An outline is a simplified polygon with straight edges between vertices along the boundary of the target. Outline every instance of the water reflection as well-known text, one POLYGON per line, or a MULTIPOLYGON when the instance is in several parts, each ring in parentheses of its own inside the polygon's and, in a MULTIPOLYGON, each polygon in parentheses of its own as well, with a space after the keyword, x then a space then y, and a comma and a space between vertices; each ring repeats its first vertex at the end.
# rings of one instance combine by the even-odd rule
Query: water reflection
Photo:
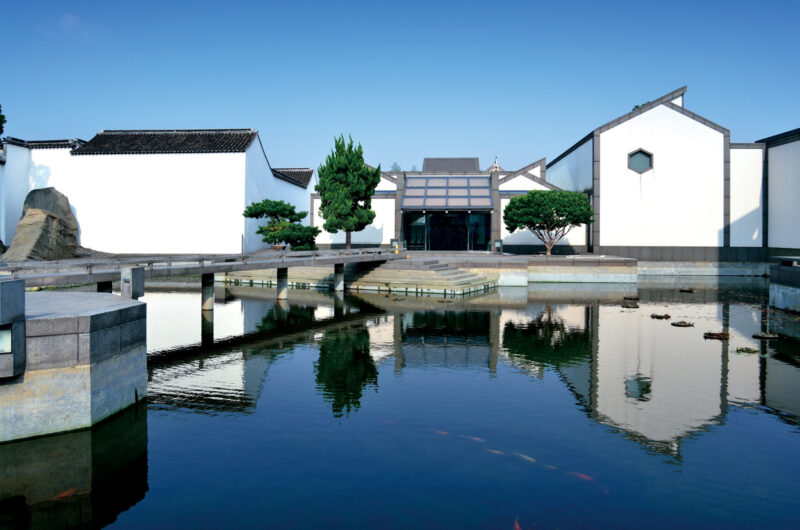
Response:
POLYGON ((680 460, 682 441, 724 422, 731 406, 763 407, 794 423, 800 415, 800 369, 795 341, 784 339, 770 343, 751 336, 770 327, 763 291, 756 282, 742 287, 708 286, 696 281, 693 293, 681 293, 673 284, 574 289, 570 286, 548 285, 506 295, 500 292, 447 305, 436 299, 393 298, 371 294, 336 298, 326 293, 292 291, 291 304, 276 303, 270 290, 247 288, 226 289, 227 304, 238 303, 241 327, 261 334, 262 339, 187 348, 178 355, 151 358, 151 403, 206 412, 249 412, 256 406, 272 363, 299 344, 317 343, 320 355, 313 366, 316 387, 337 418, 360 409, 366 388, 377 388, 379 368, 391 358, 395 373, 433 368, 485 371, 488 377, 498 377, 499 363, 538 380, 554 372, 589 418, 610 427, 649 450, 680 460), (673 319, 695 322, 694 328, 675 328, 668 321, 649 318, 651 313, 669 313, 673 319), (639 294, 639 309, 621 308, 622 295, 639 294), (704 331, 728 331, 730 341, 703 340, 704 331), (762 354, 737 355, 738 347, 757 348, 762 354))
POLYGON ((331 406, 335 417, 342 417, 345 413, 349 414, 353 410, 358 410, 363 392, 367 386, 372 386, 377 390, 377 379, 378 373, 375 363, 370 355, 370 335, 365 325, 353 327, 325 330, 319 342, 319 358, 315 365, 315 371, 317 387, 331 406))
POLYGON ((116 520, 118 515, 143 499, 148 489, 147 440, 147 412, 139 407, 132 407, 91 429, 0 445, 0 528, 41 528, 102 527, 116 520))

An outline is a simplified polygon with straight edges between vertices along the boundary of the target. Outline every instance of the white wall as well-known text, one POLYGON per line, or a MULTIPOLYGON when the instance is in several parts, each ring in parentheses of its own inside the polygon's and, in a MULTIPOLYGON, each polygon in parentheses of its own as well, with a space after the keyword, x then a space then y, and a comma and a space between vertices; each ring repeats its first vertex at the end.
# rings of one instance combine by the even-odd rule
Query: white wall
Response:
MULTIPOLYGON (((361 231, 351 233, 351 240, 353 244, 389 245, 391 240, 395 237, 395 197, 383 197, 379 194, 372 197, 371 207, 376 212, 376 216, 372 224, 361 231)), ((323 230, 324 219, 319 213, 320 199, 315 198, 312 200, 314 217, 314 226, 319 227, 321 231, 316 240, 317 245, 345 244, 346 235, 342 230, 335 234, 331 234, 323 230)))
POLYGON ((797 206, 797 202, 800 197, 800 140, 768 149, 768 160, 769 204, 768 214, 769 222, 769 238, 768 242, 770 247, 800 249, 800 210, 797 206))
POLYGON ((245 169, 245 153, 163 154, 133 155, 90 155, 70 156, 68 150, 32 150, 37 176, 35 188, 53 186, 68 197, 78 220, 81 246, 114 253, 237 253, 241 251, 244 225, 245 169))
MULTIPOLYGON (((396 191, 397 185, 389 180, 385 178, 381 177, 381 178, 376 188, 376 191, 396 191)), ((402 174, 401 176, 396 178, 402 178, 402 174)))
POLYGON ((520 175, 510 180, 499 185, 499 191, 527 191, 541 189, 548 189, 523 175, 520 175))
POLYGON ((730 154, 730 173, 731 183, 730 214, 731 228, 730 232, 731 246, 758 247, 762 246, 762 193, 763 149, 736 149, 732 148, 730 154))
POLYGON ((600 246, 723 246, 723 159, 724 139, 723 134, 665 106, 661 105, 600 134, 600 246), (639 147, 654 154, 654 168, 642 174, 628 169, 628 154, 639 147))
MULTIPOLYGON (((245 179, 244 202, 239 213, 241 215, 245 207, 255 202, 259 202, 268 198, 272 200, 282 200, 295 206, 297 211, 308 211, 310 190, 314 187, 313 178, 306 189, 274 177, 261 149, 260 143, 256 140, 250 144, 245 153, 245 179)), ((256 233, 258 226, 264 223, 264 219, 244 219, 244 252, 249 253, 270 246, 262 241, 262 236, 256 233)), ((310 220, 310 211, 303 224, 309 225, 310 220)))

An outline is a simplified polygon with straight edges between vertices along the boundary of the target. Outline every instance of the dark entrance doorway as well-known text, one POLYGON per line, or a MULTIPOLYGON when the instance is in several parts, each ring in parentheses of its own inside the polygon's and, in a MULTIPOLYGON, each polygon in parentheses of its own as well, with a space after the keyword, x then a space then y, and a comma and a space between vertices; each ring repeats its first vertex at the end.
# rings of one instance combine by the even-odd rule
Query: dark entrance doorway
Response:
POLYGON ((468 250, 468 216, 467 212, 447 213, 436 212, 429 215, 428 223, 429 227, 429 250, 456 251, 468 250))
POLYGON ((403 212, 403 237, 408 250, 455 251, 463 251, 467 250, 486 251, 490 250, 491 223, 491 214, 487 212, 469 212, 465 211, 447 212, 403 212))

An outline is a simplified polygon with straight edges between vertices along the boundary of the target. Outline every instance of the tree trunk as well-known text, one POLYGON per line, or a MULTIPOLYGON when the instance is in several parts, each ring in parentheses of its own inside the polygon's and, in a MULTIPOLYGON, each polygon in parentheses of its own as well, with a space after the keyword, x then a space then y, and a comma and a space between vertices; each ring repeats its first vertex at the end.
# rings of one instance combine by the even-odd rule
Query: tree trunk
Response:
POLYGON ((350 231, 346 231, 346 250, 350 250, 351 248, 351 233, 350 231))
POLYGON ((551 251, 553 244, 551 243, 547 244, 546 245, 546 256, 551 256, 551 251))

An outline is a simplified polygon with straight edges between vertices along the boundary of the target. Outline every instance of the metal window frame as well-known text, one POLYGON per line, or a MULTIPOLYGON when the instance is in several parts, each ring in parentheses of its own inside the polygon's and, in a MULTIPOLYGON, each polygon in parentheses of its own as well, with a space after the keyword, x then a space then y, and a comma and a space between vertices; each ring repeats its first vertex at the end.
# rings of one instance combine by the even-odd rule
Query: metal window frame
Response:
POLYGON ((628 154, 628 169, 636 172, 642 174, 653 169, 654 167, 654 154, 642 148, 638 148, 628 154), (650 157, 650 167, 641 171, 635 168, 631 167, 631 157, 639 153, 644 153, 650 157))

